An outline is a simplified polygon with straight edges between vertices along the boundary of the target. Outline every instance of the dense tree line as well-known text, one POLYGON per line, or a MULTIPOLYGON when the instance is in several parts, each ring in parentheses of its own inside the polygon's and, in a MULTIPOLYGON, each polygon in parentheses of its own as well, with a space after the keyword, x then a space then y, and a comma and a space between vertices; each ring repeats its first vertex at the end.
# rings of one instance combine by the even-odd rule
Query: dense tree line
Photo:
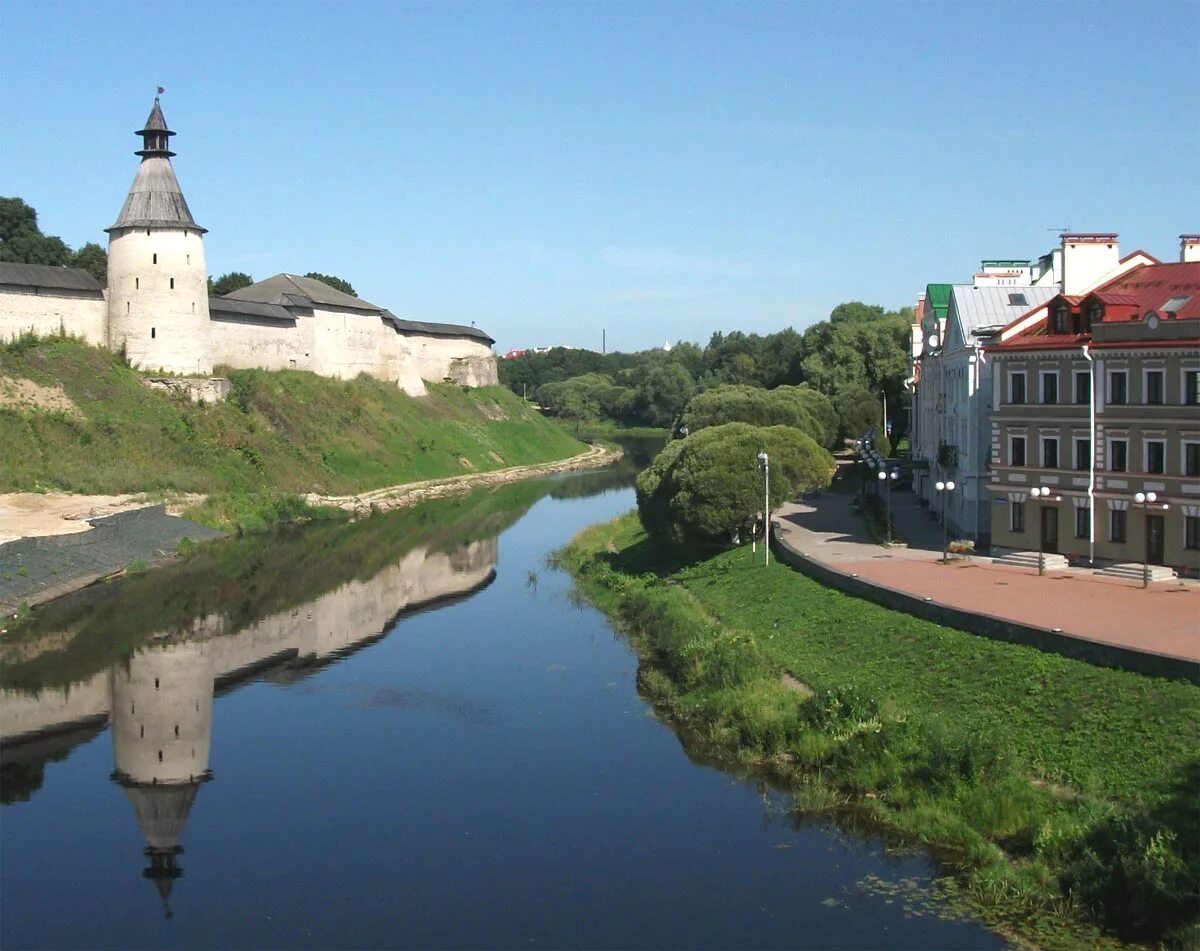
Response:
POLYGON ((828 399, 836 408, 839 435, 856 435, 881 422, 883 398, 896 409, 902 404, 912 310, 888 311, 879 306, 849 301, 834 308, 829 319, 808 327, 802 334, 790 328, 774 334, 715 333, 705 347, 683 342, 670 350, 601 354, 593 351, 557 348, 500 362, 500 382, 536 401, 551 415, 574 420, 606 419, 629 425, 670 426, 694 396, 720 389, 721 396, 697 407, 710 407, 722 399, 751 400, 743 388, 774 390, 784 387, 805 388, 828 399))
POLYGON ((98 244, 90 241, 74 251, 58 236, 44 234, 39 227, 36 210, 18 197, 0 197, 0 261, 55 266, 67 266, 80 268, 88 272, 102 285, 106 283, 107 269, 107 252, 98 244))

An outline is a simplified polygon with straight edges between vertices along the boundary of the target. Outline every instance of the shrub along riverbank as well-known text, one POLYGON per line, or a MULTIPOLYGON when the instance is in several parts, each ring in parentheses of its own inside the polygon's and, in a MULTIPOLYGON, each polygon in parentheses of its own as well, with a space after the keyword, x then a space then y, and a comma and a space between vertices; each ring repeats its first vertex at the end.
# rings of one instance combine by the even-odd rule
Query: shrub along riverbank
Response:
POLYGON ((1102 941, 1095 927, 1128 940, 1193 945, 1200 936, 1200 750, 1200 688, 1112 670, 944 628, 824 588, 785 566, 753 564, 745 547, 684 563, 646 537, 633 514, 583 533, 559 556, 589 597, 627 632, 641 656, 640 684, 644 693, 709 751, 764 766, 796 787, 798 809, 852 807, 911 839, 937 849, 959 871, 971 900, 993 924, 1044 946, 1079 946, 1102 941))
POLYGON ((433 385, 427 397, 411 398, 393 385, 365 376, 347 382, 304 372, 229 371, 233 391, 227 403, 200 406, 143 387, 139 373, 127 367, 117 354, 66 337, 23 337, 0 349, 0 492, 59 491, 93 494, 144 492, 161 495, 194 492, 212 496, 198 517, 219 527, 259 527, 297 513, 298 493, 349 494, 407 482, 550 461, 576 455, 586 447, 504 387, 468 389, 446 384, 433 385))

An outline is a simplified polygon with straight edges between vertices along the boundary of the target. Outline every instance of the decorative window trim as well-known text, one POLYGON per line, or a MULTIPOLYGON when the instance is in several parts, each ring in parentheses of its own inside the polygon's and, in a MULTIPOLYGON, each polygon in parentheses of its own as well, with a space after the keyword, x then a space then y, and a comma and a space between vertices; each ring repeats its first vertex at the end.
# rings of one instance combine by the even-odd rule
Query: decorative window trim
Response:
POLYGON ((1038 403, 1045 405, 1057 405, 1062 402, 1059 386, 1060 380, 1059 378, 1060 374, 1058 369, 1047 370, 1043 369, 1038 371, 1038 403), (1046 391, 1046 385, 1045 381, 1052 377, 1055 381, 1055 398, 1052 402, 1045 399, 1046 391))
POLYGON ((1028 375, 1025 369, 1013 370, 1009 371, 1007 375, 1007 387, 1008 403, 1011 405, 1025 405, 1029 403, 1028 382, 1028 375), (1019 376, 1023 382, 1024 398, 1020 403, 1015 402, 1013 397, 1014 381, 1019 376))

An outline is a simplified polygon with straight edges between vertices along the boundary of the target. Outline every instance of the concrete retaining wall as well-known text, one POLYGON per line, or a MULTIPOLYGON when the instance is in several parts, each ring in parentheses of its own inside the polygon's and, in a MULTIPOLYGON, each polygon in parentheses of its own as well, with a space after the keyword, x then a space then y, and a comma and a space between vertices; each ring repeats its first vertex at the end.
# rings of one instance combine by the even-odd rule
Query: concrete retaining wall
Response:
POLYGON ((843 573, 780 544, 772 532, 772 548, 778 559, 824 585, 894 610, 942 625, 997 640, 1026 645, 1048 652, 1102 666, 1113 667, 1154 676, 1187 680, 1200 685, 1200 665, 1180 658, 1134 651, 1127 648, 1082 639, 1057 632, 965 610, 931 601, 843 573))

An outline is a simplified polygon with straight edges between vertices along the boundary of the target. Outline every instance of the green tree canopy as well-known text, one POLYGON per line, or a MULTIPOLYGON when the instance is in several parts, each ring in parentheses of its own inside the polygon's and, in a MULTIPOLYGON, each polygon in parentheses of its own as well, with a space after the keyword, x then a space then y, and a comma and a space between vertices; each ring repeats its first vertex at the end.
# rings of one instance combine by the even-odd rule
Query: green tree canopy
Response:
POLYGON ((675 362, 663 361, 652 365, 645 371, 635 391, 632 404, 640 421, 651 426, 666 427, 670 426, 686 404, 693 391, 694 385, 693 379, 684 367, 675 362))
POLYGON ((680 421, 692 434, 712 426, 733 422, 744 422, 759 426, 784 425, 794 427, 807 434, 821 445, 831 446, 836 438, 838 425, 837 414, 831 402, 819 393, 804 387, 783 386, 770 390, 741 385, 721 385, 696 394, 685 407, 680 421))
POLYGON ((632 397, 632 390, 616 385, 610 376, 596 373, 588 373, 567 380, 543 384, 535 392, 537 402, 552 416, 581 420, 592 420, 600 417, 621 418, 622 413, 627 411, 624 406, 632 397))
POLYGON ((98 243, 88 242, 72 254, 69 262, 71 266, 87 271, 102 285, 107 285, 107 253, 98 243))
POLYGON ((57 266, 68 265, 72 251, 59 237, 44 235, 37 224, 37 212, 20 198, 0 198, 0 261, 57 266))
POLYGON ((745 423, 727 423, 672 441, 637 479, 638 514, 647 533, 679 543, 690 541, 725 545, 754 514, 763 510, 763 475, 758 466, 757 454, 765 449, 770 459, 770 510, 774 509, 798 492, 829 485, 834 469, 833 457, 806 434, 787 426, 758 427, 745 423))
POLYGON ((227 273, 216 279, 209 278, 209 292, 210 296, 222 297, 234 291, 251 285, 255 282, 250 275, 243 272, 236 271, 227 273))
POLYGON ((357 297, 357 293, 350 283, 338 277, 317 272, 308 272, 303 276, 318 280, 348 295, 357 297))

